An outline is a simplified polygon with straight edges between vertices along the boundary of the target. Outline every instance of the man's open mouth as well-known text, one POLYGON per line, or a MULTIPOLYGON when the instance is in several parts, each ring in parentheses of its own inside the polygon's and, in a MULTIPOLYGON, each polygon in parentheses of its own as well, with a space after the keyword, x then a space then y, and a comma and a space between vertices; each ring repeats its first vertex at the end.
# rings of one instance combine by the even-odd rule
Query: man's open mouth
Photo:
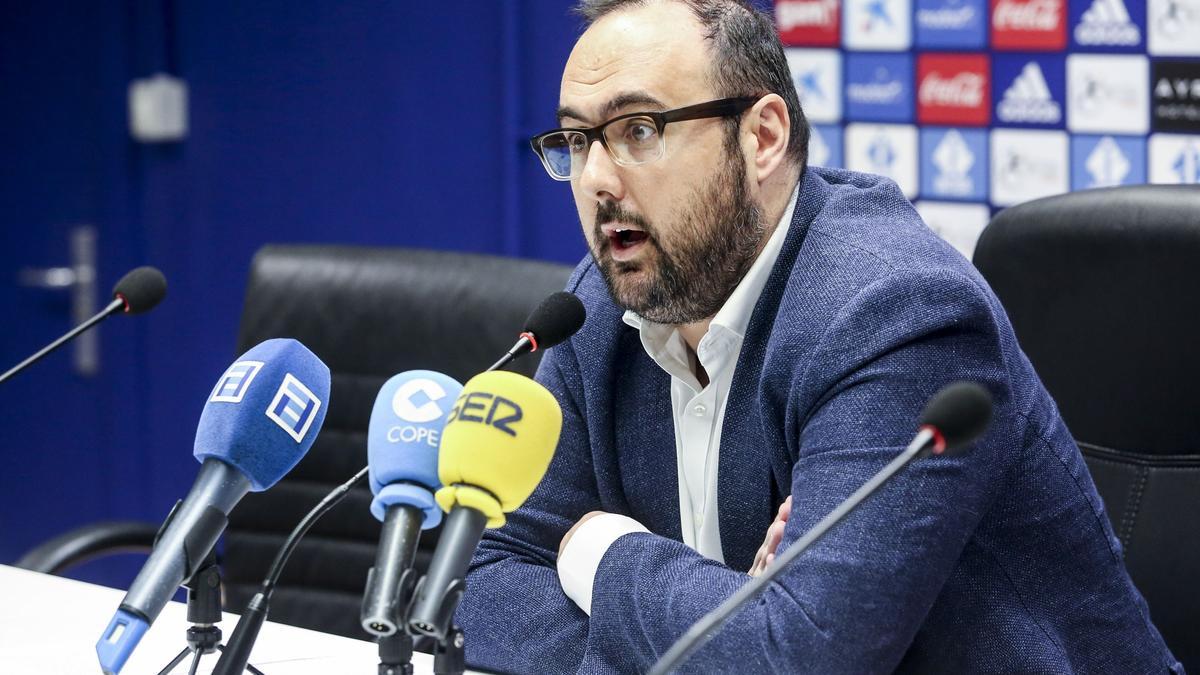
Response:
POLYGON ((642 230, 618 228, 608 231, 609 241, 614 249, 621 250, 632 248, 645 241, 648 237, 647 233, 642 230))

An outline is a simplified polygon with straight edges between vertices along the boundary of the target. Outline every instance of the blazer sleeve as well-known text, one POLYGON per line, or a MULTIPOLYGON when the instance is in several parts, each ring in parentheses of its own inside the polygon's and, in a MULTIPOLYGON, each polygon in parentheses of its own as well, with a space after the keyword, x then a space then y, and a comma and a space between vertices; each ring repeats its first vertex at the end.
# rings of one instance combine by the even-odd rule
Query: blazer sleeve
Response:
MULTIPOLYGON (((967 452, 915 461, 798 559, 687 662, 683 672, 806 672, 839 673, 892 672, 902 658, 1000 484, 1020 443, 991 295, 976 279, 958 271, 894 272, 864 288, 835 316, 812 356, 787 376, 785 436, 794 460, 791 487, 794 504, 781 546, 792 543, 907 446, 915 432, 921 408, 940 387, 963 378, 985 385, 994 396, 996 413, 988 433, 967 452)), ((751 578, 745 573, 704 558, 680 543, 653 534, 635 533, 620 537, 603 557, 593 591, 589 649, 581 670, 591 672, 644 672, 694 623, 751 578)))
POLYGON ((467 579, 467 588, 456 617, 466 637, 466 657, 470 666, 505 672, 528 673, 575 672, 582 659, 589 627, 588 616, 562 592, 555 565, 561 536, 585 513, 600 508, 584 420, 574 397, 582 390, 569 341, 546 352, 535 378, 555 395, 563 411, 563 428, 559 443, 546 475, 523 506, 509 515, 503 528, 486 531, 473 558, 467 579))

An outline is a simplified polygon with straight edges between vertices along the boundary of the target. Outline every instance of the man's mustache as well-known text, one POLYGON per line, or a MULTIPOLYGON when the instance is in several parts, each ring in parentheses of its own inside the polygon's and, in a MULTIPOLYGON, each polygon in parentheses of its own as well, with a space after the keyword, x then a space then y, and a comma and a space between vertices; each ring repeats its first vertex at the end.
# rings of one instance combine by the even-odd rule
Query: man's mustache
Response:
POLYGON ((594 229, 598 239, 605 239, 601 229, 603 225, 614 222, 634 225, 646 232, 648 236, 653 237, 655 233, 652 225, 641 216, 625 209, 615 202, 601 202, 596 210, 594 229))

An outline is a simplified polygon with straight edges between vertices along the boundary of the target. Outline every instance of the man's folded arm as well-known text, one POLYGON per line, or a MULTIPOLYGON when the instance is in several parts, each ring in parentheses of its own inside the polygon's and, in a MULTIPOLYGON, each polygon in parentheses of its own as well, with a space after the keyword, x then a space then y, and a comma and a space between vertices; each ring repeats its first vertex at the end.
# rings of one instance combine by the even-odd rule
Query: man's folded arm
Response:
MULTIPOLYGON (((1016 421, 1009 416, 1007 379, 995 324, 984 291, 961 273, 899 273, 865 288, 834 321, 817 350, 811 372, 797 374, 787 394, 786 437, 794 460, 791 513, 779 551, 793 542, 904 449, 915 433, 920 410, 938 388, 962 378, 984 384, 996 399, 998 415, 987 435, 966 454, 922 459, 910 465, 800 558, 693 656, 684 672, 891 672, 900 661, 949 575, 976 525, 993 500, 1013 453, 1020 447, 1016 421)), ((582 670, 645 671, 695 622, 751 579, 747 574, 704 558, 680 543, 646 532, 621 536, 605 553, 594 581, 589 649, 582 670)))
POLYGON ((575 672, 582 659, 588 636, 588 616, 563 593, 555 568, 558 546, 564 533, 586 512, 600 508, 586 431, 570 387, 579 392, 576 370, 562 367, 561 361, 573 360, 568 342, 546 352, 536 378, 554 394, 563 411, 563 435, 544 479, 521 508, 509 515, 504 528, 487 530, 473 559, 467 581, 467 589, 456 617, 466 636, 467 661, 471 666, 506 672, 529 673, 575 672))

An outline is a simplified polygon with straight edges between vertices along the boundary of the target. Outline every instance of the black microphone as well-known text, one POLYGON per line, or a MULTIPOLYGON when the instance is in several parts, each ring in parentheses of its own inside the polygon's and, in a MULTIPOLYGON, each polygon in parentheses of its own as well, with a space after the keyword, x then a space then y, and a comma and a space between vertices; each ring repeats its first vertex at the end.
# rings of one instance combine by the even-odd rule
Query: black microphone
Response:
POLYGON ((5 381, 118 311, 130 314, 138 314, 150 310, 160 302, 166 294, 167 286, 163 274, 156 268, 146 266, 134 269, 121 278, 114 287, 113 294, 114 299, 101 311, 53 342, 18 364, 0 376, 0 383, 5 381))
POLYGON ((694 624, 649 671, 649 675, 665 675, 684 663, 688 657, 714 636, 724 622, 764 590, 788 564, 805 551, 898 472, 914 460, 931 454, 940 455, 963 449, 983 434, 990 422, 992 414, 992 400, 988 391, 978 384, 960 381, 944 387, 929 401, 921 414, 918 433, 905 450, 774 560, 763 573, 753 579, 694 624))
POLYGON ((486 370, 491 371, 502 368, 519 356, 542 349, 547 349, 561 343, 578 331, 582 326, 586 317, 585 309, 578 297, 571 293, 562 291, 552 294, 543 300, 533 311, 526 320, 523 330, 514 346, 497 362, 486 370))

